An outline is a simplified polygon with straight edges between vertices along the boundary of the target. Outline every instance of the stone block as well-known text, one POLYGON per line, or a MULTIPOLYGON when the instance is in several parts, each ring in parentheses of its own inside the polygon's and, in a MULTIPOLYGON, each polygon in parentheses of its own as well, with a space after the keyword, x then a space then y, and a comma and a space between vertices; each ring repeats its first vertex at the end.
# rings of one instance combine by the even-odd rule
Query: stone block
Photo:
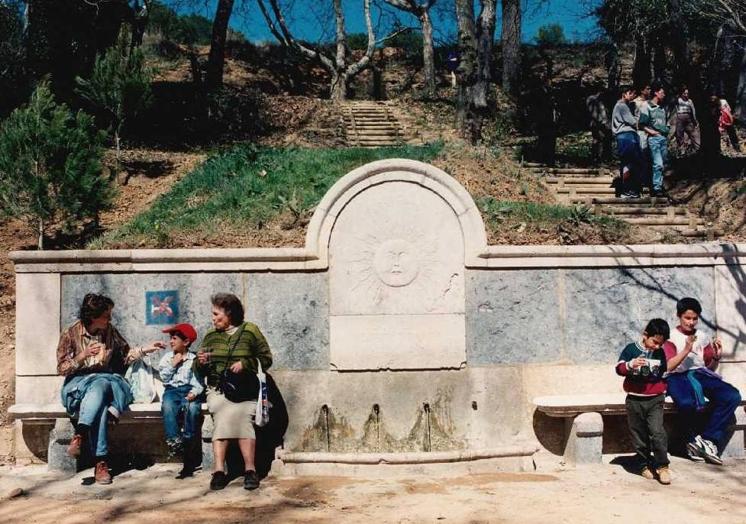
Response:
POLYGON ((723 342, 724 358, 729 359, 746 360, 746 281, 743 266, 737 265, 725 265, 715 267, 716 297, 716 310, 718 333, 723 342))
POLYGON ((69 419, 65 418, 56 420, 55 424, 49 435, 49 442, 47 458, 49 470, 74 474, 77 470, 77 460, 67 455, 67 448, 70 444, 71 440, 75 433, 74 428, 69 419))
POLYGON ((16 386, 15 403, 20 404, 61 404, 60 395, 61 387, 64 380, 62 376, 52 375, 54 376, 16 376, 16 386))
POLYGON ((16 375, 56 374, 56 349, 58 344, 60 331, 60 274, 18 273, 16 277, 16 343, 15 347, 16 363, 16 375))
POLYGON ((267 339, 273 354, 273 369, 329 369, 328 281, 326 273, 274 274, 247 274, 247 299, 246 310, 247 318, 257 324, 267 339))
POLYGON ((652 318, 664 318, 673 328, 676 320, 675 302, 686 295, 698 298, 703 306, 701 328, 709 332, 714 325, 715 309, 714 274, 712 267, 659 267, 653 268, 585 269, 565 270, 565 344, 568 359, 576 363, 591 362, 613 363, 623 347, 631 341, 638 339, 647 322, 652 318))
POLYGON ((567 424, 569 433, 564 455, 565 460, 567 464, 577 466, 596 464, 600 464, 602 460, 603 438, 603 417, 598 413, 584 413, 579 415, 573 420, 567 420, 567 424))
POLYGON ((332 368, 338 370, 423 369, 459 368, 466 362, 464 316, 460 314, 452 315, 390 315, 330 316, 331 348, 330 361, 332 368))
POLYGON ((562 326, 559 303, 558 270, 541 270, 527 271, 495 271, 471 270, 467 272, 466 319, 467 329, 466 333, 467 361, 468 365, 483 365, 507 363, 550 362, 561 360, 563 352, 562 326))
MULTIPOLYGON (((143 344, 153 340, 164 340, 165 336, 161 331, 166 325, 146 324, 146 308, 145 295, 146 291, 177 290, 179 298, 179 314, 176 322, 189 322, 196 328, 199 336, 195 347, 199 347, 202 336, 211 326, 211 309, 210 296, 218 292, 235 293, 246 306, 246 297, 243 274, 211 273, 163 273, 161 274, 72 274, 62 276, 62 316, 63 326, 68 326, 76 320, 81 300, 86 293, 92 292, 105 294, 115 302, 112 323, 131 345, 143 344)), ((157 359, 159 353, 155 353, 153 358, 157 359)))

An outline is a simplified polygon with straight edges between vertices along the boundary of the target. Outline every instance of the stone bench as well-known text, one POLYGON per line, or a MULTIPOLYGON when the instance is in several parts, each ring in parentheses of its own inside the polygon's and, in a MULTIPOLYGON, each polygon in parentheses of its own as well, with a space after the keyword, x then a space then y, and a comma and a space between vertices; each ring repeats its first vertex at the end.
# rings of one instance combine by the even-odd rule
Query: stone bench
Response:
MULTIPOLYGON (((565 418, 565 432, 568 437, 564 452, 565 463, 576 465, 600 463, 602 459, 603 429, 603 415, 626 415, 625 401, 626 393, 621 392, 612 394, 582 395, 561 395, 538 397, 532 400, 538 411, 552 417, 565 418)), ((723 457, 742 458, 746 456, 744 435, 746 431, 746 410, 736 409, 736 422, 732 429, 732 434, 727 445, 722 453, 723 457)), ((670 398, 666 397, 664 413, 677 413, 676 406, 670 398)), ((746 399, 741 401, 741 406, 746 406, 746 399)))
MULTIPOLYGON (((15 404, 9 408, 8 413, 13 420, 20 420, 26 425, 35 425, 54 424, 49 436, 48 453, 48 466, 51 471, 59 471, 73 473, 77 471, 77 459, 68 456, 66 450, 74 434, 74 429, 69 416, 61 404, 15 404)), ((161 402, 155 402, 146 404, 132 404, 127 412, 121 413, 119 424, 131 424, 152 421, 161 421, 161 402)), ((203 469, 211 468, 213 463, 212 442, 213 423, 211 417, 205 417, 202 427, 202 461, 203 469)), ((203 404, 202 409, 203 413, 208 413, 207 405, 203 404)))

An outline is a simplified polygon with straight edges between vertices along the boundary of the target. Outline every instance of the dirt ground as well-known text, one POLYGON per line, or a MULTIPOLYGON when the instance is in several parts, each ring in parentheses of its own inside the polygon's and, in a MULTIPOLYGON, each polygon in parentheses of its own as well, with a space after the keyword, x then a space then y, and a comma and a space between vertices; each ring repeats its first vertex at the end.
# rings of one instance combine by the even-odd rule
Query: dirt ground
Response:
POLYGON ((133 470, 117 475, 110 486, 90 485, 91 469, 68 478, 47 473, 44 466, 0 467, 0 522, 12 523, 53 522, 60 524, 108 522, 158 523, 237 522, 359 522, 413 523, 426 522, 483 523, 513 522, 530 523, 659 523, 663 521, 695 523, 746 523, 746 507, 743 503, 746 463, 737 460, 722 467, 694 463, 673 457, 673 485, 665 486, 625 471, 618 457, 606 456, 603 465, 571 470, 559 466, 556 457, 537 457, 538 468, 535 473, 496 473, 444 478, 398 478, 379 480, 335 477, 267 478, 255 492, 243 491, 240 478, 233 481, 223 492, 212 492, 208 489, 209 475, 203 471, 184 481, 173 480, 178 464, 160 464, 144 470, 133 470))

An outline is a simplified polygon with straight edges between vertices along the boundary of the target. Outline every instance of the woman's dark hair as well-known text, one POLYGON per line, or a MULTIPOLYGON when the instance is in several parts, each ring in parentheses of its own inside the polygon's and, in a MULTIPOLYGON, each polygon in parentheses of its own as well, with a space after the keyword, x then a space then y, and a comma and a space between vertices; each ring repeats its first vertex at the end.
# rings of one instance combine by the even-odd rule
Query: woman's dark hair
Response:
POLYGON ((211 302, 213 306, 223 309, 226 314, 229 318, 232 326, 237 326, 243 322, 244 318, 244 309, 239 299, 235 295, 227 293, 217 293, 211 297, 211 302))
POLYGON ((665 89, 662 83, 658 81, 652 83, 651 88, 651 92, 654 94, 661 90, 661 89, 665 89))
POLYGON ((695 312, 698 316, 701 315, 702 309, 700 302, 694 298, 686 297, 679 300, 676 305, 677 312, 677 316, 681 317, 685 312, 690 310, 695 312))
POLYGON ((655 318, 650 320, 646 327, 644 331, 647 336, 651 337, 659 335, 662 335, 665 340, 668 340, 670 336, 670 328, 668 323, 664 320, 659 318, 655 318))
POLYGON ((114 302, 109 297, 93 293, 87 293, 84 297, 80 307, 78 318, 86 327, 90 326, 93 320, 99 317, 114 306, 114 302))

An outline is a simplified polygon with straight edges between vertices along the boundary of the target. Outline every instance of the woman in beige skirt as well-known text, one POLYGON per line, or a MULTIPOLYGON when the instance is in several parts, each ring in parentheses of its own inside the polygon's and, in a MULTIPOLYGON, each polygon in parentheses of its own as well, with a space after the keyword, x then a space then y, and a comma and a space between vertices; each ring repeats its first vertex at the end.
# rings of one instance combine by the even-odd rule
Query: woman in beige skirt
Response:
POLYGON ((234 373, 256 373, 258 359, 265 370, 272 365, 272 355, 266 340, 257 326, 244 320, 244 310, 240 301, 235 295, 221 293, 212 296, 212 321, 214 328, 208 331, 197 354, 195 369, 205 380, 207 388, 207 404, 213 418, 214 428, 212 440, 214 457, 214 470, 209 487, 214 490, 222 489, 229 483, 224 470, 226 453, 230 440, 236 439, 245 463, 244 488, 250 490, 259 487, 259 480, 255 470, 254 460, 256 445, 253 423, 257 399, 240 402, 229 401, 217 388, 222 372, 228 368, 234 373))

